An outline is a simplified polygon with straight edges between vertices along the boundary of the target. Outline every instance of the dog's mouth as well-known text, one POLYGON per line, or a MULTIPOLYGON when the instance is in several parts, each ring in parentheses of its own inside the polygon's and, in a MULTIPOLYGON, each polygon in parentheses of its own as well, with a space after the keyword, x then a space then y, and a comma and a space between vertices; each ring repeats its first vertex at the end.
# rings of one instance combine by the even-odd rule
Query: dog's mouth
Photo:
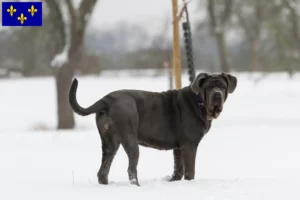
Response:
POLYGON ((212 118, 217 119, 222 111, 222 107, 220 106, 216 106, 218 105, 214 106, 210 109, 208 111, 209 114, 212 118))

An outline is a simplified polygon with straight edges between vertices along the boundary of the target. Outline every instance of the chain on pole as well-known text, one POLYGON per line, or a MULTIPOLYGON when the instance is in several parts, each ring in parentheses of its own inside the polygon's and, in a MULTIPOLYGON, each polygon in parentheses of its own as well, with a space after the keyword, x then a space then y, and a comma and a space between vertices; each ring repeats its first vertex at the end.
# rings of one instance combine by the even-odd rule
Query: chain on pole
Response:
POLYGON ((186 56, 188 68, 189 81, 192 83, 195 78, 195 71, 193 55, 192 37, 191 28, 190 23, 188 10, 186 5, 185 7, 186 19, 187 19, 186 22, 182 23, 182 25, 184 33, 184 39, 186 54, 186 56))

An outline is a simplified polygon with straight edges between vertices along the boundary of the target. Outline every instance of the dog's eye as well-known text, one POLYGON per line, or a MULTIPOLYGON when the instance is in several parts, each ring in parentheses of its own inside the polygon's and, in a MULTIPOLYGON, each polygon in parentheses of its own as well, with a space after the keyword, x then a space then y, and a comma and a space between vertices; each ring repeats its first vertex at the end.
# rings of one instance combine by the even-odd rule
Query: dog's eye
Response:
POLYGON ((221 90, 222 89, 225 90, 226 88, 226 86, 225 85, 221 85, 219 86, 221 90))

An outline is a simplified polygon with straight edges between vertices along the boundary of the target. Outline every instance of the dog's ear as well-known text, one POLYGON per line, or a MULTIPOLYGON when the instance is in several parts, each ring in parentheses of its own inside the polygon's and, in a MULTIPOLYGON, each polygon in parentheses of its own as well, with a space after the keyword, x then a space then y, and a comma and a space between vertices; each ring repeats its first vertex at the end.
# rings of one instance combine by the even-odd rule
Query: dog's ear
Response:
POLYGON ((195 79, 192 83, 191 86, 192 91, 196 93, 197 95, 200 91, 200 88, 202 84, 203 84, 205 80, 208 76, 208 74, 206 73, 200 73, 195 79))
POLYGON ((236 88, 237 84, 237 79, 236 77, 226 73, 222 73, 222 75, 225 79, 227 83, 228 87, 228 93, 233 93, 236 88))

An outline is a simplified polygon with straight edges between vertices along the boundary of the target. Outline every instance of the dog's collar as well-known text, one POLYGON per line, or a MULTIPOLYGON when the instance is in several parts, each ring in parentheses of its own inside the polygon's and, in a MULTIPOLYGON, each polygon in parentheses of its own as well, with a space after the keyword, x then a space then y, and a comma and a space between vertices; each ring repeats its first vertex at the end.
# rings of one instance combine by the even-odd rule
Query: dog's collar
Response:
POLYGON ((200 108, 200 109, 204 107, 205 107, 205 106, 200 93, 199 92, 196 96, 197 103, 200 108))

